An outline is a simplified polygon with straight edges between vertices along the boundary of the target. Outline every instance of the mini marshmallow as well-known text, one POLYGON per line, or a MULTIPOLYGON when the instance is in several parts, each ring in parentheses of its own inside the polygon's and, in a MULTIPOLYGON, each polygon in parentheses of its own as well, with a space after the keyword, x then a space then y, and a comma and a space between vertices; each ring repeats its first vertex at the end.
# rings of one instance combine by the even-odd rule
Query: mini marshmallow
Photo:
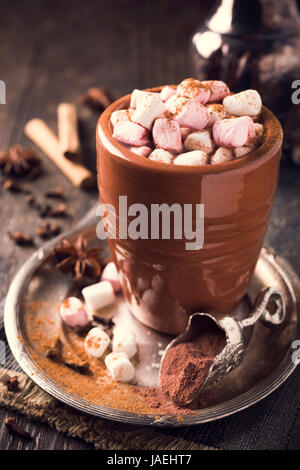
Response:
POLYGON ((121 352, 120 353, 112 352, 106 356, 105 360, 105 364, 110 374, 114 380, 121 382, 129 382, 133 379, 134 375, 134 368, 132 364, 126 354, 121 352))
POLYGON ((207 87, 210 91, 210 96, 208 102, 212 102, 219 101, 223 100, 226 96, 228 96, 230 92, 229 88, 226 83, 222 81, 214 80, 209 80, 207 81, 203 81, 202 84, 207 87))
POLYGON ((225 97, 223 101, 223 104, 226 110, 227 114, 238 116, 256 116, 261 112, 262 102, 261 98, 259 94, 256 90, 249 89, 236 94, 225 97))
POLYGON ((229 147, 240 147, 245 145, 248 139, 253 137, 255 135, 254 124, 252 120, 249 116, 245 116, 237 118, 220 120, 215 122, 213 126, 213 138, 215 142, 218 146, 229 147))
POLYGON ((200 150, 208 154, 212 152, 214 149, 214 144, 210 130, 204 130, 200 131, 194 132, 188 135, 184 142, 184 146, 185 150, 191 151, 194 150, 200 150))
POLYGON ((189 78, 184 80, 178 85, 177 90, 177 95, 192 99, 197 101, 202 104, 205 104, 209 100, 211 93, 207 86, 205 86, 201 81, 191 78, 189 78))
POLYGON ((134 356, 137 352, 137 348, 136 341, 134 333, 130 330, 126 328, 120 326, 116 326, 113 331, 113 344, 112 348, 113 352, 123 352, 130 358, 134 356))
POLYGON ((159 148, 170 151, 178 152, 182 152, 182 141, 180 127, 178 122, 165 118, 155 119, 152 132, 154 144, 159 148))
POLYGON ((176 89, 173 88, 169 86, 164 86, 161 91, 160 94, 160 99, 164 102, 165 102, 170 98, 175 95, 176 95, 176 89))
POLYGON ((82 302, 78 298, 74 297, 69 297, 62 302, 59 307, 59 311, 62 321, 67 325, 71 327, 75 327, 79 326, 82 327, 86 326, 89 322, 89 318, 87 313, 82 302))
POLYGON ((103 281, 86 287, 82 290, 82 294, 85 300, 88 309, 93 310, 97 310, 105 307, 115 302, 115 297, 114 290, 112 284, 108 281, 103 281))
POLYGON ((207 164, 209 160, 208 156, 205 152, 198 150, 197 150, 189 152, 183 153, 179 155, 175 159, 173 163, 176 165, 202 165, 207 164))
POLYGON ((115 292, 117 292, 121 289, 121 285, 118 272, 115 263, 112 261, 105 266, 101 276, 101 281, 109 281, 112 285, 115 292))
POLYGON ((136 108, 137 106, 137 104, 140 99, 141 98, 146 95, 154 95, 152 94, 159 96, 159 93, 155 93, 144 90, 134 89, 131 95, 130 108, 136 108))
POLYGON ((206 125, 206 128, 211 128, 216 121, 219 120, 224 119, 226 116, 226 111, 223 105, 219 104, 209 104, 205 106, 208 111, 209 115, 209 120, 206 125))
POLYGON ((122 121, 115 125, 113 132, 113 137, 120 142, 127 144, 131 146, 143 146, 149 143, 149 132, 145 128, 134 122, 128 121, 122 121))
POLYGON ((111 115, 110 120, 113 126, 115 126, 120 122, 126 121, 130 121, 132 115, 134 110, 130 109, 122 109, 124 110, 120 110, 114 111, 111 115))
POLYGON ((173 158, 173 154, 165 150, 161 149, 156 149, 150 154, 149 159, 155 161, 163 163, 172 163, 173 158))
POLYGON ((139 147, 130 147, 129 150, 134 153, 138 155, 143 157, 147 157, 151 152, 152 151, 151 147, 147 146, 141 146, 139 147))
POLYGON ((263 137, 264 131, 263 125, 259 123, 254 123, 255 136, 251 138, 248 139, 247 144, 248 145, 249 143, 249 146, 255 146, 257 147, 261 145, 263 141, 263 137))
POLYGON ((167 103, 169 112, 171 113, 173 119, 179 123, 181 127, 188 127, 197 130, 202 130, 206 125, 209 119, 209 114, 207 110, 200 102, 185 98, 186 97, 177 97, 170 105, 168 101, 167 103))
POLYGON ((193 132, 193 129, 186 127, 182 127, 180 128, 182 140, 184 141, 189 134, 193 132))
POLYGON ((146 94, 138 100, 136 110, 132 116, 132 120, 147 129, 150 130, 152 127, 154 120, 160 117, 165 113, 166 107, 164 103, 159 98, 158 94, 146 94))
POLYGON ((238 147, 234 148, 234 154, 236 158, 240 158, 245 156, 255 149, 255 147, 253 146, 241 146, 243 147, 238 147))
POLYGON ((84 345, 86 353, 91 356, 96 358, 100 358, 104 353, 108 347, 110 343, 110 339, 106 332, 100 327, 95 327, 90 330, 87 335, 84 341, 84 345))
POLYGON ((231 149, 224 147, 219 147, 216 151, 211 157, 211 161, 210 159, 211 164, 217 164, 222 163, 233 160, 234 156, 233 152, 231 149))

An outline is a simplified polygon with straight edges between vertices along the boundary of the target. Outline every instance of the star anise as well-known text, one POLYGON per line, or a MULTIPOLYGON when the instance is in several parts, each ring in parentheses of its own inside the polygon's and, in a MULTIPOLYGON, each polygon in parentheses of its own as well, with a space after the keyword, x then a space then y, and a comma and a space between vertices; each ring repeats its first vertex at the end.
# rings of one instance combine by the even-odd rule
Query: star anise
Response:
POLYGON ((3 174, 12 177, 21 177, 35 175, 40 170, 40 166, 41 162, 37 155, 32 151, 23 149, 20 145, 16 145, 5 151, 0 151, 0 168, 3 174))
POLYGON ((57 261, 56 268, 62 272, 71 274, 75 281, 82 281, 85 277, 94 280, 99 280, 101 272, 102 260, 100 254, 102 250, 98 248, 87 248, 87 241, 84 237, 80 236, 72 243, 68 238, 63 237, 59 245, 53 249, 52 253, 57 261))

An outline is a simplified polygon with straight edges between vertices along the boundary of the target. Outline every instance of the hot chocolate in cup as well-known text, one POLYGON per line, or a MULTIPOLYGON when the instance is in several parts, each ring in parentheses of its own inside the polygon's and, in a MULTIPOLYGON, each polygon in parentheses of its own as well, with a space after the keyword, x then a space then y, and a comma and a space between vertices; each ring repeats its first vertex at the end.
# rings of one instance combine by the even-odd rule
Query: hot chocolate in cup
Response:
MULTIPOLYGON (((152 204, 179 204, 184 214, 184 205, 189 204, 196 208, 196 204, 204 204, 204 240, 202 249, 187 249, 188 238, 176 239, 171 228, 171 239, 142 239, 122 238, 117 228, 116 237, 108 238, 111 253, 119 271, 124 295, 131 311, 143 324, 165 333, 177 335, 184 331, 190 314, 196 312, 210 312, 231 313, 245 295, 257 262, 267 229, 277 184, 282 142, 282 131, 279 121, 266 107, 262 108, 261 120, 265 130, 265 140, 259 148, 242 158, 214 165, 184 166, 161 163, 135 154, 113 138, 110 117, 113 111, 129 108, 130 94, 111 104, 100 117, 96 131, 98 171, 98 184, 101 204, 110 205, 115 208, 117 225, 119 221, 119 196, 126 196, 127 208, 135 204, 143 204, 150 214, 152 204)), ((148 217, 148 234, 151 234, 152 219, 148 217)), ((194 228, 196 224, 196 209, 192 215, 194 228)), ((149 91, 158 92, 162 88, 154 88, 149 91)), ((108 223, 108 235, 113 233, 108 223)), ((135 217, 129 217, 128 222, 135 217)))

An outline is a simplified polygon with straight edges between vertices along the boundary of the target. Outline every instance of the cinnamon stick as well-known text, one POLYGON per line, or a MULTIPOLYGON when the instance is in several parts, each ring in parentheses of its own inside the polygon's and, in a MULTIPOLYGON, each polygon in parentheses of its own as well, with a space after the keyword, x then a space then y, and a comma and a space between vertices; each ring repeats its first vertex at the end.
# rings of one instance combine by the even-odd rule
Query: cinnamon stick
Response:
POLYGON ((58 118, 58 131, 59 139, 61 147, 61 151, 66 158, 73 161, 79 161, 81 156, 81 148, 79 140, 78 128, 78 124, 77 113, 75 105, 68 103, 60 103, 57 110, 58 118))
POLYGON ((59 140, 43 120, 35 118, 29 121, 25 126, 24 132, 57 166, 70 180, 76 187, 88 188, 94 185, 95 181, 94 175, 86 168, 80 164, 68 160, 62 153, 59 140))

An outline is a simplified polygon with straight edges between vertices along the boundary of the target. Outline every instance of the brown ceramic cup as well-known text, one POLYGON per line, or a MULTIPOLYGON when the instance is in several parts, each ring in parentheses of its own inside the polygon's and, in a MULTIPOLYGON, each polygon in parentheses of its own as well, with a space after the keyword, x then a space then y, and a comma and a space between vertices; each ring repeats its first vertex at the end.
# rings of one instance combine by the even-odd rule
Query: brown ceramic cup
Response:
MULTIPOLYGON (((127 196, 128 206, 135 203, 144 204, 148 209, 152 203, 181 204, 204 204, 204 244, 202 249, 193 251, 186 250, 186 240, 120 239, 108 239, 113 258, 119 270, 124 295, 133 314, 144 324, 165 333, 178 334, 185 329, 189 315, 194 311, 230 313, 244 296, 254 271, 267 229, 277 183, 282 141, 282 131, 279 121, 269 110, 263 107, 262 116, 266 137, 260 148, 244 157, 222 164, 198 166, 176 166, 152 161, 131 152, 113 138, 110 118, 112 111, 129 107, 130 94, 112 103, 101 116, 97 128, 98 183, 101 203, 112 204, 119 212, 119 196, 127 196)), ((160 91, 159 87, 151 91, 160 91)))

